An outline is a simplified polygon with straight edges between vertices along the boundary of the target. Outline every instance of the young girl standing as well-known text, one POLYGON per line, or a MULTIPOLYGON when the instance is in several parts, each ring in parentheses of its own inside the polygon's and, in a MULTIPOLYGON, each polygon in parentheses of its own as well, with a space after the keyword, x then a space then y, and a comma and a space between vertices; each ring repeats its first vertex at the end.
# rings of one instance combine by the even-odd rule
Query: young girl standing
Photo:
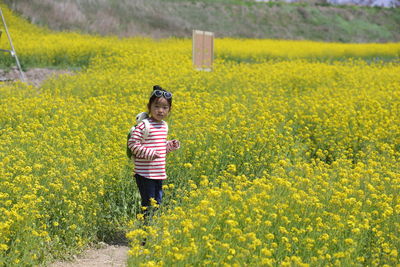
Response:
POLYGON ((152 92, 147 106, 150 117, 147 119, 149 123, 149 129, 145 129, 146 125, 143 121, 137 125, 128 141, 128 146, 131 150, 134 156, 135 169, 134 169, 136 182, 140 192, 141 198, 141 204, 145 211, 146 216, 151 204, 151 199, 155 200, 157 204, 161 204, 163 194, 162 189, 162 181, 167 178, 165 166, 167 153, 179 149, 181 143, 177 140, 167 140, 168 128, 167 124, 164 120, 170 113, 172 106, 172 94, 159 86, 155 85, 152 92), (147 136, 143 133, 148 130, 147 136))

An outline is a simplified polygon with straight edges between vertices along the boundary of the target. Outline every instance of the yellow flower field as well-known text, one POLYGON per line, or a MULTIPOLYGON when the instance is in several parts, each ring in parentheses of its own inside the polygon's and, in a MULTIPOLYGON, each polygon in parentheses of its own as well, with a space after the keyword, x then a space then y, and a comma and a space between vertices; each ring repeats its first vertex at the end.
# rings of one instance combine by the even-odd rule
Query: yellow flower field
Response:
MULTIPOLYGON (((344 44, 266 40, 217 39, 215 64, 212 72, 194 71, 191 60, 191 39, 158 40, 91 36, 74 33, 57 33, 31 25, 2 7, 22 65, 28 68, 34 66, 70 67, 77 70, 75 74, 49 79, 38 88, 20 82, 0 84, 0 266, 20 266, 39 265, 81 250, 91 242, 111 238, 116 231, 128 229, 128 237, 131 242, 129 266, 159 266, 225 265, 242 266, 379 266, 397 266, 400 262, 400 163, 400 67, 399 62, 400 44, 344 44), (171 138, 179 139, 183 147, 169 156, 164 202, 149 226, 142 227, 139 212, 139 196, 131 173, 133 168, 125 155, 126 135, 137 113, 144 111, 153 84, 158 84, 174 92, 173 110, 168 120, 171 138), (139 246, 142 238, 147 238, 147 246, 139 246)), ((0 55, 2 67, 14 64, 7 55, 0 55)), ((6 45, 5 39, 0 39, 1 48, 6 45)))

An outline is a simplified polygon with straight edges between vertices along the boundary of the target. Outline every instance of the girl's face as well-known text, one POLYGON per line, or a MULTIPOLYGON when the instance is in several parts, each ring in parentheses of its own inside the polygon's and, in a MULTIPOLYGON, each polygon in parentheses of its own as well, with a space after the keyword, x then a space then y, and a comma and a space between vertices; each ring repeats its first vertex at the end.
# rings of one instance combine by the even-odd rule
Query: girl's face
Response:
POLYGON ((150 111, 151 117, 157 121, 160 121, 164 119, 168 115, 170 111, 170 107, 168 101, 163 97, 159 97, 152 103, 150 107, 150 111))

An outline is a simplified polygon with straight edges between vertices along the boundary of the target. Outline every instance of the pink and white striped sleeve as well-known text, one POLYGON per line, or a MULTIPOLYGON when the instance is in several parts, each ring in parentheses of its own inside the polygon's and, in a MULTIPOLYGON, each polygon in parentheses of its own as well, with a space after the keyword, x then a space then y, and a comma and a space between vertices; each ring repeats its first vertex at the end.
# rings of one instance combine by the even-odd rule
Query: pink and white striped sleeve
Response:
POLYGON ((141 122, 134 130, 131 135, 130 139, 128 141, 128 146, 131 150, 135 157, 140 158, 151 160, 154 158, 156 151, 155 149, 148 148, 142 145, 142 141, 144 130, 144 126, 145 128, 144 122, 141 122))

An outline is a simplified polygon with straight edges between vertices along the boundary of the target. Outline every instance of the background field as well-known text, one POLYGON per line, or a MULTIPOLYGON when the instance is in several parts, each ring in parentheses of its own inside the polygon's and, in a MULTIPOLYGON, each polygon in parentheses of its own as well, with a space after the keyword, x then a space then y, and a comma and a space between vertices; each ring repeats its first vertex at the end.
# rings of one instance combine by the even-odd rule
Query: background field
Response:
POLYGON ((217 37, 252 38, 271 38, 278 39, 353 42, 398 42, 400 38, 400 8, 389 8, 327 5, 324 1, 305 0, 296 4, 287 4, 282 2, 258 3, 254 1, 232 0, 200 0, 196 1, 182 0, 125 0, 115 1, 93 0, 89 1, 75 0, 56 1, 52 0, 22 0, 16 1, 4 0, 10 7, 19 12, 33 23, 56 30, 71 30, 104 35, 116 35, 125 37, 134 36, 143 36, 159 38, 172 37, 190 37, 193 29, 207 30, 215 32, 217 37))
MULTIPOLYGON (((49 79, 38 88, 19 82, 2 84, 0 88, 0 178, 0 263, 6 265, 21 266, 42 264, 81 250, 91 242, 114 239, 121 232, 127 232, 131 243, 130 265, 214 264, 265 265, 394 265, 399 263, 400 209, 399 197, 400 109, 399 44, 350 44, 268 40, 216 39, 216 64, 212 72, 195 72, 191 62, 191 40, 174 38, 159 40, 92 36, 74 33, 57 33, 30 24, 4 9, 21 62, 25 67, 36 66, 68 67, 77 70, 74 74, 49 79), (168 179, 165 184, 165 201, 154 221, 144 232, 137 217, 139 196, 131 174, 132 167, 125 154, 126 135, 137 113, 144 110, 153 84, 160 84, 174 93, 174 107, 169 118, 170 138, 179 138, 183 148, 168 157, 168 179), (149 241, 146 247, 138 246, 144 236, 149 241)), ((5 67, 13 63, 5 54, 0 58, 5 67)))

